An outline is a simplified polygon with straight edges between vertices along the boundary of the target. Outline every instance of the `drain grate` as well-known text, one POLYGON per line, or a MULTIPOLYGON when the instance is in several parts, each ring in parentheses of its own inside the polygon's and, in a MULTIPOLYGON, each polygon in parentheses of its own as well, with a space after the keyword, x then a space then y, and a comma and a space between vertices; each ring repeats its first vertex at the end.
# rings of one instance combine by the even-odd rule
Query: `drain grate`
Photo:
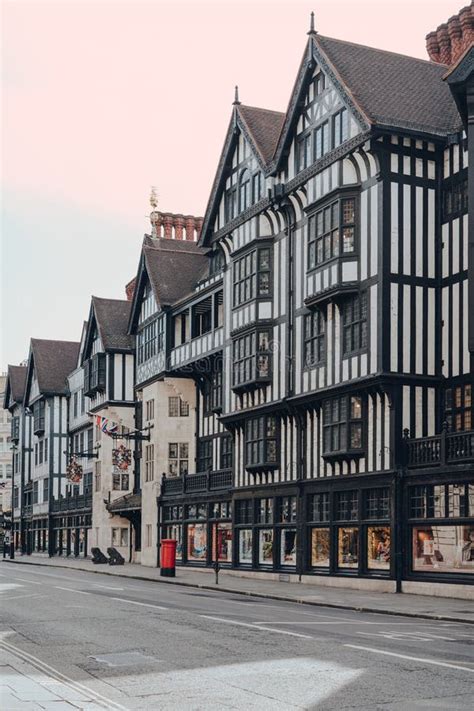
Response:
POLYGON ((92 656, 91 658, 100 663, 108 665, 110 667, 132 666, 156 663, 161 661, 153 657, 148 656, 136 651, 129 651, 127 652, 122 652, 92 656))

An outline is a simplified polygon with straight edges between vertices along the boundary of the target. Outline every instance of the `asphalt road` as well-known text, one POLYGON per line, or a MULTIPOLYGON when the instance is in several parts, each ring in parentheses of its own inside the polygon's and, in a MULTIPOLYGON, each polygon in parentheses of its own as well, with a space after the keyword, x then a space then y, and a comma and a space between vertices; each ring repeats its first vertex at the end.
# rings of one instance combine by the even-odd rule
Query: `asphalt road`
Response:
POLYGON ((299 709, 428 710, 465 710, 474 707, 474 626, 470 625, 305 606, 296 604, 68 570, 62 571, 18 564, 0 567, 0 646, 3 684, 1 702, 2 711, 46 709, 200 709, 254 709, 259 711, 299 709))

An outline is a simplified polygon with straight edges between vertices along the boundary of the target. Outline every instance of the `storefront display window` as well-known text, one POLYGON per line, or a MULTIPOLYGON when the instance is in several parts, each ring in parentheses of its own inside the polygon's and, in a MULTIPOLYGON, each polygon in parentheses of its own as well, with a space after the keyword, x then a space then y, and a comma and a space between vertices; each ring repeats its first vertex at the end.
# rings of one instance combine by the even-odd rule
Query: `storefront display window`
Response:
POLYGON ((187 556, 189 561, 205 561, 207 553, 207 528, 206 524, 188 524, 187 529, 187 556))
POLYGON ((338 529, 338 567, 343 568, 358 568, 359 551, 358 540, 359 529, 355 527, 342 527, 338 529))
POLYGON ((313 528, 311 532, 311 567, 329 567, 330 563, 330 533, 329 528, 313 528))
POLYGON ((367 565, 369 569, 375 569, 390 570, 391 539, 389 527, 369 527, 367 534, 367 565))
POLYGON ((252 564, 252 554, 253 532, 251 529, 244 529, 239 531, 238 537, 239 543, 239 563, 244 564, 252 564))
POLYGON ((452 526, 438 525, 418 527, 413 527, 413 570, 419 572, 456 573, 474 573, 474 525, 468 525, 452 526))
POLYGON ((214 563, 217 553, 217 559, 221 562, 232 562, 232 523, 215 523, 213 526, 213 537, 212 560, 214 563), (217 552, 216 549, 216 540, 217 542, 217 552))
POLYGON ((263 565, 271 565, 273 562, 273 529, 260 529, 259 532, 259 563, 263 565))
POLYGON ((285 528, 281 530, 281 540, 280 563, 283 566, 296 566, 296 542, 297 538, 296 529, 287 529, 285 528))
POLYGON ((182 540, 182 524, 173 524, 164 528, 163 533, 163 538, 173 539, 177 541, 176 550, 176 560, 182 560, 183 541, 182 540))

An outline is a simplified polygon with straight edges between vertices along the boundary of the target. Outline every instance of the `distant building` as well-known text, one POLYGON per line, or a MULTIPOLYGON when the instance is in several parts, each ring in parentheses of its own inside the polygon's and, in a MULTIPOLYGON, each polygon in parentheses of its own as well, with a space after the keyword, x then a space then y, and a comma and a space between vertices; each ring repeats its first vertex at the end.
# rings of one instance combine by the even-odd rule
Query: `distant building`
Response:
POLYGON ((12 481, 11 430, 11 416, 9 411, 3 407, 7 376, 6 374, 1 374, 0 377, 0 513, 9 515, 11 511, 12 481))

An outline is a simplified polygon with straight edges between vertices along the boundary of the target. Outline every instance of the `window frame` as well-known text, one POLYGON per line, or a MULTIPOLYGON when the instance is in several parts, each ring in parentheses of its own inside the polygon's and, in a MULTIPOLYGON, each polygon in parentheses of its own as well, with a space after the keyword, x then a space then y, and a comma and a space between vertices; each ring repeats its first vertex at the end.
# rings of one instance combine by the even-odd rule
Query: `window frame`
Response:
POLYGON ((327 344, 327 318, 325 310, 321 308, 316 308, 304 314, 303 341, 304 368, 309 369, 322 365, 326 362, 327 344), (317 321, 318 331, 315 330, 315 321, 317 321), (313 357, 316 349, 318 357, 313 357), (308 324, 311 324, 310 329, 308 329, 308 324), (307 358, 310 354, 310 359, 307 358))
POLYGON ((365 456, 366 444, 366 400, 363 394, 352 393, 347 395, 325 399, 322 403, 323 425, 323 431, 322 456, 326 458, 351 458, 365 456), (360 447, 351 446, 352 440, 351 436, 353 429, 356 425, 360 430, 360 447), (353 417, 352 402, 355 398, 359 400, 360 412, 360 417, 353 417), (337 435, 338 447, 334 447, 333 442, 335 441, 334 434, 337 428, 337 435), (337 422, 335 418, 335 403, 337 403, 337 422), (330 409, 331 420, 326 419, 330 409), (328 448, 328 432, 331 444, 328 448), (343 407, 343 414, 340 413, 343 407))
POLYGON ((273 333, 273 325, 261 326, 243 331, 232 338, 232 387, 233 391, 245 390, 271 381, 273 369, 272 349, 273 333), (262 366, 258 364, 267 362, 266 371, 262 372, 262 366), (260 347, 260 343, 266 343, 266 347, 260 347))
POLYGON ((368 348, 369 342, 368 326, 369 300, 368 290, 357 292, 346 297, 340 306, 341 333, 342 335, 342 357, 344 358, 365 352, 368 348), (348 347, 346 334, 350 333, 351 342, 349 347, 348 347), (350 307, 351 313, 347 314, 350 307))
POLYGON ((244 433, 244 452, 245 468, 250 471, 256 471, 276 469, 280 466, 279 458, 280 444, 280 419, 275 415, 262 415, 246 419, 244 433), (269 456, 269 441, 274 443, 275 456, 269 456), (268 435, 269 425, 271 422, 274 430, 274 435, 268 435), (259 454, 259 459, 251 454, 252 449, 259 454))
POLYGON ((232 308, 236 309, 256 299, 272 299, 273 273, 273 252, 271 244, 268 243, 256 246, 242 254, 238 254, 232 261, 232 308), (266 292, 264 291, 260 277, 267 274, 268 276, 268 288, 266 292), (264 256, 268 251, 268 266, 261 266, 264 261, 264 256))
POLYGON ((339 190, 317 203, 308 213, 307 220, 306 240, 307 272, 312 271, 337 259, 354 259, 358 257, 359 249, 359 218, 360 208, 359 193, 353 190, 347 191, 339 190), (352 230, 352 238, 353 246, 352 250, 344 249, 344 230, 352 230), (344 216, 345 205, 349 202, 353 202, 352 219, 344 216), (329 213, 330 219, 330 226, 326 225, 326 217, 329 213), (330 250, 327 254, 328 236, 330 240, 330 250), (337 241, 333 239, 337 232, 337 241), (337 223, 334 217, 337 216, 337 223))

